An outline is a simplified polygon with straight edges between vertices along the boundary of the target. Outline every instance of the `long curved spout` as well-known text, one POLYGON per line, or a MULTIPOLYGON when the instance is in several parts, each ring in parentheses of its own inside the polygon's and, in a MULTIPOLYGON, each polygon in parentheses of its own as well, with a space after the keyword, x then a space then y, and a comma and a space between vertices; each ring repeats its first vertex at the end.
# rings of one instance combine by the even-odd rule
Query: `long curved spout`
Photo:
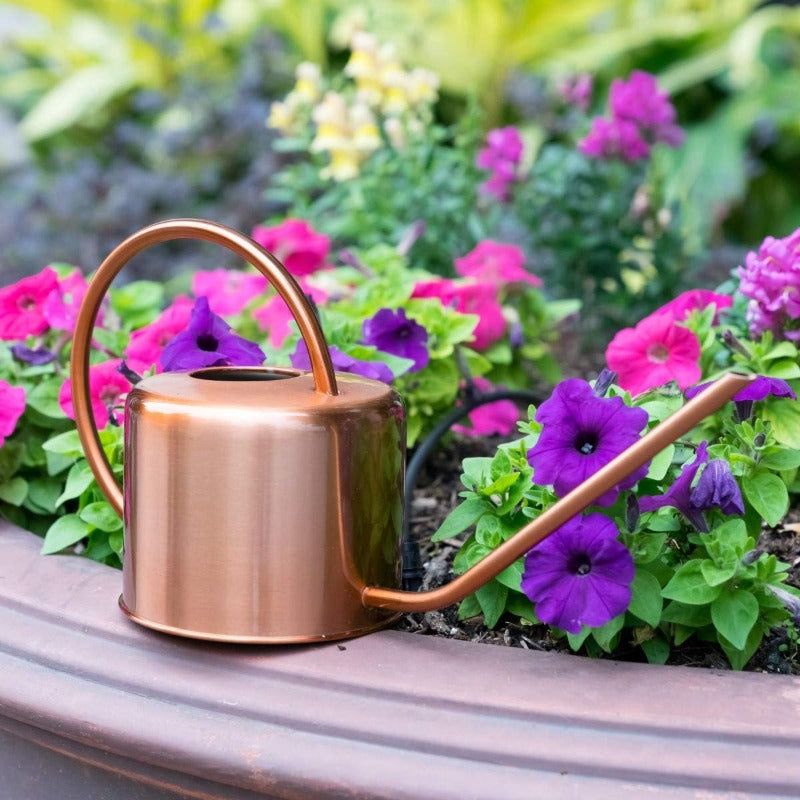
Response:
POLYGON ((520 557, 570 519, 592 504, 596 498, 608 491, 670 444, 688 432, 704 418, 713 413, 755 379, 755 375, 729 373, 702 392, 530 523, 525 526, 514 536, 466 572, 446 585, 433 591, 418 593, 367 586, 362 591, 362 603, 367 606, 410 612, 427 611, 443 607, 459 601, 496 576, 520 557))

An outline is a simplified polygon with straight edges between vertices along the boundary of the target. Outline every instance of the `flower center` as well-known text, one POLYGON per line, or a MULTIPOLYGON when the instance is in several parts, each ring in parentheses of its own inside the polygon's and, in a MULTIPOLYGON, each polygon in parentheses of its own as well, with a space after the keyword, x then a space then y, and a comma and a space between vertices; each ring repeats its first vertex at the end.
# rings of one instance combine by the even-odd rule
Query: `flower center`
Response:
POLYGON ((654 363, 665 363, 669 358, 669 349, 664 344, 656 343, 650 346, 647 351, 647 356, 650 361, 654 363))
POLYGON ((116 404, 120 393, 118 388, 113 385, 106 385, 100 391, 99 398, 105 407, 110 408, 116 404))
POLYGON ((586 455, 592 454, 596 450, 598 443, 598 437, 596 432, 592 431, 581 431, 578 435, 575 441, 575 447, 581 454, 586 455))
POLYGON ((574 553, 570 558, 568 565, 568 570, 572 573, 579 576, 585 576, 591 572, 591 561, 589 557, 586 553, 574 553))
POLYGON ((219 342, 212 334, 203 334, 197 337, 196 343, 199 349, 211 352, 217 350, 219 342))
POLYGON ((409 338, 410 333, 409 328, 405 326, 398 329, 397 335, 399 339, 405 339, 409 338))
POLYGON ((24 295, 18 299, 17 305, 20 309, 24 311, 29 311, 35 308, 36 304, 35 298, 29 295, 24 295))

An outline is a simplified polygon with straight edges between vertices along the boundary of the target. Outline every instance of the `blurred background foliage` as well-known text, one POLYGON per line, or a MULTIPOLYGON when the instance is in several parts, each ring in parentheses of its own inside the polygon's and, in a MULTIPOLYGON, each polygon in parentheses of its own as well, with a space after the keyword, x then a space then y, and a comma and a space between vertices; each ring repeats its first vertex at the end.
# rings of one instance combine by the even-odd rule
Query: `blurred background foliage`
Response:
MULTIPOLYGON (((524 125, 528 142, 542 138, 546 126, 540 121, 542 86, 582 70, 594 74, 599 98, 612 79, 638 68, 653 72, 672 95, 688 139, 681 149, 658 153, 666 198, 683 203, 682 224, 697 249, 733 247, 733 258, 768 234, 783 236, 800 225, 800 9, 793 4, 727 0, 570 0, 122 0, 21 0, 0 3, 0 271, 4 280, 39 270, 49 260, 72 261, 89 270, 126 234, 158 217, 203 214, 247 230, 271 212, 262 195, 280 161, 264 123, 270 102, 290 88, 294 65, 302 60, 342 65, 351 32, 360 26, 395 44, 405 62, 434 69, 441 76, 443 95, 436 113, 451 123, 476 96, 485 111, 487 127, 508 123, 524 125)), ((170 267, 219 265, 220 255, 176 246, 170 250, 170 267)), ((165 262, 163 252, 145 256, 139 270, 158 275, 165 262)))

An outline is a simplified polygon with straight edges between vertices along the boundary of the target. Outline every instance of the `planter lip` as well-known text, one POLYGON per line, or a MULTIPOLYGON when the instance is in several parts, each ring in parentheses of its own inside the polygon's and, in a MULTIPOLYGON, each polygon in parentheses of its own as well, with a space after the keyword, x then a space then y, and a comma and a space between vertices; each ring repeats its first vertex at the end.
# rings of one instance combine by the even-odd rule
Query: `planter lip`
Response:
POLYGON ((708 798, 727 797, 733 790, 757 797, 797 797, 800 780, 798 713, 800 709, 800 678, 593 660, 386 631, 339 643, 304 646, 259 646, 204 643, 165 636, 133 625, 116 607, 121 573, 82 558, 39 556, 40 538, 0 522, 0 718, 0 727, 85 761, 137 774, 141 779, 190 792, 197 784, 216 797, 242 797, 265 791, 276 797, 422 797, 496 797, 502 785, 502 797, 570 797, 579 789, 594 797, 641 797, 645 789, 658 798, 685 797, 690 786, 708 798))

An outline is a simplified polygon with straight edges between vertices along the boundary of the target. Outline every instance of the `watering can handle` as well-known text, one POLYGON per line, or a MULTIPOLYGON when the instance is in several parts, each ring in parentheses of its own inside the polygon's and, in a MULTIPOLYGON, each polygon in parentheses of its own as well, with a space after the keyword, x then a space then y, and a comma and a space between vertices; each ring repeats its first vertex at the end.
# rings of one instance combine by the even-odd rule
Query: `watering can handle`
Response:
POLYGON ((511 538, 463 574, 440 588, 424 592, 411 592, 367 586, 361 592, 362 605, 406 612, 428 611, 452 604, 473 593, 565 523, 578 514, 669 445, 688 432, 704 418, 714 412, 753 381, 757 376, 737 373, 728 373, 694 398, 536 518, 526 525, 511 538))
POLYGON ((205 220, 193 219, 174 219, 157 223, 139 230, 116 247, 101 264, 87 290, 77 317, 72 346, 71 379, 76 424, 86 457, 102 490, 117 513, 123 516, 123 494, 116 481, 102 447, 91 407, 89 383, 89 349, 96 317, 101 303, 114 277, 131 258, 152 245, 177 239, 198 239, 221 245, 247 261, 263 274, 287 304, 307 345, 316 389, 320 393, 337 396, 338 390, 330 354, 314 310, 297 282, 277 259, 250 238, 226 226, 205 220))

